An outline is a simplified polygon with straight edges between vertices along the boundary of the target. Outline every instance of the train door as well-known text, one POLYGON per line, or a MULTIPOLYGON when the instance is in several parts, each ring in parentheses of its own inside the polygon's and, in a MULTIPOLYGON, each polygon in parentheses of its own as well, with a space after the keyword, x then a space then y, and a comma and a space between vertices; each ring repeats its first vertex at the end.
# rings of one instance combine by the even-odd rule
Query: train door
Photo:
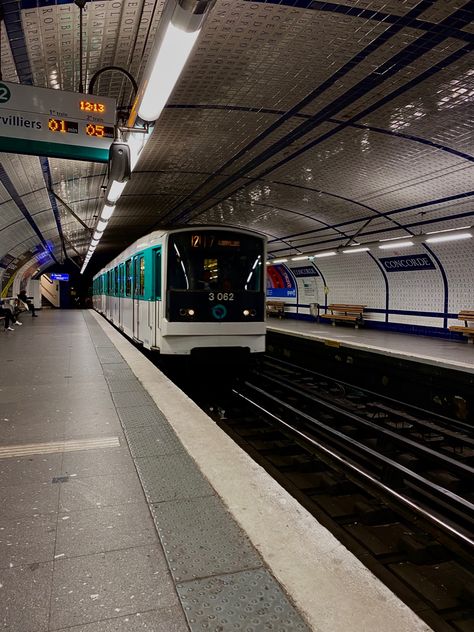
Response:
POLYGON ((162 283, 161 279, 162 271, 162 257, 161 248, 157 248, 153 250, 154 285, 153 293, 154 315, 154 322, 152 340, 152 344, 155 346, 159 346, 160 342, 160 315, 161 303, 162 283))
POLYGON ((144 285, 145 263, 143 254, 136 256, 133 261, 134 270, 133 301, 133 336, 136 340, 141 341, 140 334, 140 324, 141 320, 140 315, 140 303, 142 302, 144 295, 144 285))

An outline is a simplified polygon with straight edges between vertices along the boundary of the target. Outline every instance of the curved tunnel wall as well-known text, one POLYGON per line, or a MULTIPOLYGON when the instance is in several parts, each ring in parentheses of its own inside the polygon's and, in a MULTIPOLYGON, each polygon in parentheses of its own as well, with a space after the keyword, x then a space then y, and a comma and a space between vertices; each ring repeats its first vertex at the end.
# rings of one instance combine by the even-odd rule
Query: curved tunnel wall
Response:
POLYGON ((366 253, 342 254, 332 257, 315 259, 313 263, 320 275, 311 280, 293 275, 294 268, 312 265, 308 262, 289 262, 285 264, 297 288, 297 298, 284 298, 288 314, 300 318, 309 318, 309 304, 315 302, 322 306, 333 303, 363 304, 367 306, 366 320, 367 326, 417 333, 446 333, 450 324, 462 324, 455 318, 461 309, 474 309, 474 249, 471 239, 452 243, 432 244, 427 248, 421 244, 398 251, 381 251, 366 253), (383 258, 410 257, 421 254, 425 260, 427 256, 434 267, 389 272, 384 269, 383 258))

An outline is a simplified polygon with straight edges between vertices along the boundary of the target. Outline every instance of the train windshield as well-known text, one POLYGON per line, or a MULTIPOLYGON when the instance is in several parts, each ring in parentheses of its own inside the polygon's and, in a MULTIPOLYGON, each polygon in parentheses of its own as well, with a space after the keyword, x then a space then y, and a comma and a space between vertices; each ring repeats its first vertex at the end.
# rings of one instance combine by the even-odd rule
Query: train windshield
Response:
POLYGON ((169 238, 168 249, 168 290, 186 290, 195 291, 200 290, 230 292, 243 291, 262 291, 262 276, 264 248, 262 239, 248 235, 221 231, 198 231, 172 234, 169 238))

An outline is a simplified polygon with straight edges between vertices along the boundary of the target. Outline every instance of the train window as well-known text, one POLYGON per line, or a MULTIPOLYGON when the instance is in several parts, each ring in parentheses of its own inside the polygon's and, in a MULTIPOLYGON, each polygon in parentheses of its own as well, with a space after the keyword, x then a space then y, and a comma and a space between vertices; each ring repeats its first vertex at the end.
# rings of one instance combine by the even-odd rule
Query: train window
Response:
POLYGON ((124 276, 125 278, 124 269, 125 271, 125 266, 122 262, 119 267, 119 294, 120 296, 124 296, 124 290, 125 282, 124 284, 125 279, 124 276))
POLYGON ((135 280, 135 296, 144 296, 145 269, 145 262, 143 256, 139 256, 135 258, 134 274, 135 280))
POLYGON ((162 273, 161 266, 162 266, 161 261, 161 249, 154 250, 155 270, 155 298, 160 300, 162 291, 161 282, 161 271, 162 273))
POLYGON ((129 260, 126 263, 126 269, 125 273, 126 279, 126 295, 127 297, 131 297, 132 291, 132 262, 133 261, 129 260))
POLYGON ((119 268, 118 265, 115 269, 115 295, 118 296, 120 295, 119 274, 119 268))
POLYGON ((248 235, 222 231, 214 233, 207 231, 192 234, 191 242, 189 233, 178 233, 170 235, 168 246, 168 286, 170 290, 213 291, 229 292, 244 291, 263 291, 263 263, 264 248, 262 239, 248 235))

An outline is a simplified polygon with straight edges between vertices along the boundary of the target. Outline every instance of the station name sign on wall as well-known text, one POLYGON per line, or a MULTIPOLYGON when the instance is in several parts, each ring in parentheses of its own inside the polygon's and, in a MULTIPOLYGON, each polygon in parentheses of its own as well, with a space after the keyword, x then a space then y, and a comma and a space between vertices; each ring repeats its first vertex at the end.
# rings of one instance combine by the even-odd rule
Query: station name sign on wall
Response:
POLYGON ((110 146, 115 137, 116 103, 114 99, 18 84, 1 81, 0 86, 0 151, 5 152, 100 162, 108 162, 110 146))
POLYGON ((317 270, 312 266, 306 266, 302 267, 299 267, 291 268, 291 270, 295 277, 301 278, 304 277, 315 277, 319 276, 319 274, 317 270))
POLYGON ((436 269, 434 264, 430 257, 426 254, 416 254, 414 255, 408 255, 392 257, 382 258, 379 259, 386 272, 399 272, 416 271, 432 269, 436 269))

